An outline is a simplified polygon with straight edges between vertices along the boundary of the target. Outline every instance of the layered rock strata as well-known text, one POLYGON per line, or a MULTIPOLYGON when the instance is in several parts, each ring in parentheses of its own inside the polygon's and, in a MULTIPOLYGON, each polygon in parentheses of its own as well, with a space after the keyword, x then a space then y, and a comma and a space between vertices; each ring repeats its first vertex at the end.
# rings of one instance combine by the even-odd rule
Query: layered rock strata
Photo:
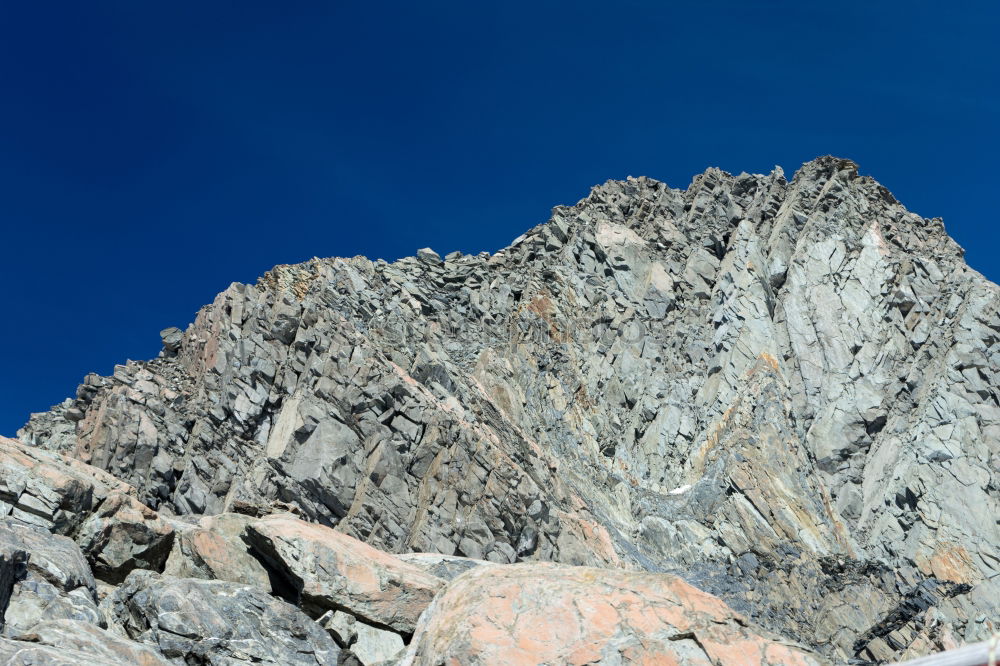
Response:
MULTIPOLYGON (((987 637, 1000 613, 1000 536, 997 471, 1000 458, 1000 289, 968 267, 940 221, 908 213, 887 190, 844 159, 822 158, 804 165, 789 183, 779 169, 766 176, 706 171, 682 191, 646 178, 610 181, 495 254, 439 256, 430 249, 392 263, 362 259, 326 259, 275 268, 254 285, 233 284, 185 330, 165 329, 160 358, 118 366, 111 377, 88 376, 73 399, 31 419, 18 435, 35 449, 10 453, 14 474, 0 481, 0 500, 13 516, 75 538, 108 585, 184 560, 186 577, 218 578, 213 546, 177 539, 199 517, 231 513, 257 518, 285 511, 389 553, 438 553, 439 581, 458 558, 502 564, 538 561, 677 576, 726 602, 762 630, 801 643, 834 660, 881 661, 987 637), (51 451, 100 469, 61 480, 45 474, 51 451), (95 489, 77 512, 67 511, 58 489, 74 484, 95 489)), ((275 545, 246 525, 272 592, 315 613, 340 610, 299 582, 275 545)), ((417 629, 360 612, 355 620, 406 635, 417 629)), ((261 570, 246 564, 232 583, 263 582, 261 570)))

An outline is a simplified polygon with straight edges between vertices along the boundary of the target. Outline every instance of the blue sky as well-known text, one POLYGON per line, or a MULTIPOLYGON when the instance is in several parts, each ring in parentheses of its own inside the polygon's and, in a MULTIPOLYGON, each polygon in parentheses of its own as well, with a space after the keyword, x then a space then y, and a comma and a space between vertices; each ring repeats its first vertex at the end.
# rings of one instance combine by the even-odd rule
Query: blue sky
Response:
POLYGON ((109 374, 115 363, 157 355, 161 327, 188 325, 197 310, 233 281, 251 282, 272 266, 320 256, 363 255, 393 259, 429 245, 440 251, 494 251, 546 217, 552 205, 573 203, 605 179, 645 174, 682 187, 707 167, 766 173, 778 163, 790 174, 804 161, 825 153, 852 158, 916 213, 943 217, 973 266, 996 281, 1000 276, 994 204, 1000 143, 1000 3, 991 2, 543 2, 111 2, 8 2, 0 4, 0 305, 5 318, 0 329, 0 433, 11 435, 29 415, 71 395, 88 370, 109 374))

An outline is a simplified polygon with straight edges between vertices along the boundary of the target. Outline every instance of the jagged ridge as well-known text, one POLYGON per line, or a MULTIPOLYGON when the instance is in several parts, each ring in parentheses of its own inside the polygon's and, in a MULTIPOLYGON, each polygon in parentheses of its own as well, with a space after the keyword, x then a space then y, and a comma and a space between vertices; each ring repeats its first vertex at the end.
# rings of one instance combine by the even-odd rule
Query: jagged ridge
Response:
POLYGON ((989 633, 978 617, 995 616, 1000 564, 996 478, 1000 417, 997 370, 999 289, 969 268, 939 220, 914 216, 850 161, 827 157, 805 164, 788 183, 779 168, 767 176, 705 171, 684 192, 647 178, 610 181, 495 254, 438 256, 429 250, 391 264, 362 258, 326 259, 275 268, 253 286, 234 284, 202 311, 185 333, 167 332, 161 358, 119 366, 112 378, 89 375, 73 400, 31 420, 19 437, 91 463, 138 487, 143 501, 163 514, 265 513, 289 504, 306 517, 393 552, 426 551, 506 562, 533 560, 678 572, 770 628, 839 658, 883 659, 989 633), (886 635, 877 628, 917 590, 934 590, 944 581, 964 587, 954 596, 943 594, 886 635), (879 564, 844 580, 823 564, 831 558, 879 564))

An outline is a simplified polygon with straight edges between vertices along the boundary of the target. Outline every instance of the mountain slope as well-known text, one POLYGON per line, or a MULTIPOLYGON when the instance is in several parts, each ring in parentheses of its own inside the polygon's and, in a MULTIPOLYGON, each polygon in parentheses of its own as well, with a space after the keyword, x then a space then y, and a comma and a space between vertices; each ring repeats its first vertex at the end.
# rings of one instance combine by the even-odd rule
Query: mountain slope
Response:
POLYGON ((118 366, 113 377, 88 376, 74 399, 30 420, 19 438, 95 465, 138 488, 142 501, 164 514, 264 513, 283 506, 390 552, 427 551, 507 562, 533 560, 678 573, 771 630, 813 646, 833 657, 877 660, 989 634, 1000 596, 1000 537, 997 472, 1000 455, 1000 289, 967 267, 940 222, 909 213, 882 187, 845 160, 820 157, 787 181, 779 169, 767 176, 705 171, 684 191, 644 178, 608 182, 493 255, 439 257, 429 250, 391 264, 362 258, 325 259, 274 268, 255 285, 232 284, 183 332, 167 329, 160 358, 118 366))

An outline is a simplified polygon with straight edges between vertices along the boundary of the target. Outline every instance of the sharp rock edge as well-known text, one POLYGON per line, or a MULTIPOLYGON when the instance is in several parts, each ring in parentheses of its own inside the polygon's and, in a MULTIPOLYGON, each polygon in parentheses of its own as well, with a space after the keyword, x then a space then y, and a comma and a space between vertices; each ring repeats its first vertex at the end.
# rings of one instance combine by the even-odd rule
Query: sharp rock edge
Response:
MULTIPOLYGON (((36 629, 34 650, 146 650, 150 659, 290 659, 428 662, 436 651, 474 664, 514 630, 489 625, 501 609, 489 586, 522 594, 522 621, 545 627, 545 611, 524 600, 541 590, 575 608, 552 609, 560 626, 584 623, 592 634, 566 638, 595 651, 576 657, 627 661, 640 648, 623 638, 641 624, 622 589, 647 590, 643 599, 676 659, 725 661, 726 646, 755 644, 761 663, 877 662, 915 656, 988 637, 999 614, 1000 290, 967 266, 939 220, 915 216, 848 160, 826 157, 805 164, 789 183, 781 173, 736 176, 710 168, 682 191, 645 177, 606 182, 495 254, 441 256, 429 249, 393 263, 354 257, 275 267, 254 285, 232 284, 184 330, 165 329, 159 358, 117 366, 112 377, 88 375, 73 398, 31 419, 6 448, 0 506, 14 518, 55 534, 49 552, 77 544, 95 572, 16 572, 42 533, 11 537, 0 570, 39 584, 4 583, 13 600, 34 594, 31 609, 8 613, 8 627, 29 624, 43 597, 63 617, 89 627, 36 629), (600 577, 603 599, 620 599, 609 616, 579 609, 594 567, 616 571, 600 577), (729 606, 694 609, 683 623, 663 609, 708 592, 729 606), (476 635, 456 638, 447 618, 481 618, 476 635), (243 647, 198 639, 217 631, 227 622, 243 647), (158 620, 155 612, 184 597, 189 612, 158 620), (334 570, 353 561, 343 579, 315 581, 316 569, 334 570), (700 612, 725 630, 715 635, 691 623, 700 612), (539 562, 485 576, 482 567, 539 562), (547 570, 544 561, 590 568, 547 570)), ((526 655, 573 661, 560 645, 527 641, 539 650, 526 655)))

